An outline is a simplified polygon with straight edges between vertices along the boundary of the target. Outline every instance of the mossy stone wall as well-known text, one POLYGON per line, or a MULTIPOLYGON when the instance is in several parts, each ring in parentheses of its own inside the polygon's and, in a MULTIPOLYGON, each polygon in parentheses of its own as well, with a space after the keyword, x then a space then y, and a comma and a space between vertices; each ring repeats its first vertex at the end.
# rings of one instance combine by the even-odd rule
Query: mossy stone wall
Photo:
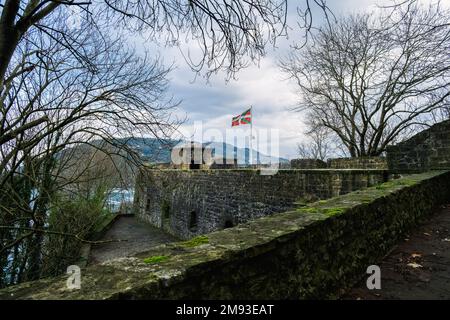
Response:
POLYGON ((71 290, 66 287, 67 276, 63 276, 26 283, 0 290, 0 299, 314 299, 335 298, 365 275, 366 267, 376 263, 412 228, 450 198, 450 172, 435 171, 410 176, 327 200, 320 201, 285 212, 264 217, 224 230, 215 232, 184 242, 164 245, 133 257, 119 259, 82 269, 81 290, 71 290))

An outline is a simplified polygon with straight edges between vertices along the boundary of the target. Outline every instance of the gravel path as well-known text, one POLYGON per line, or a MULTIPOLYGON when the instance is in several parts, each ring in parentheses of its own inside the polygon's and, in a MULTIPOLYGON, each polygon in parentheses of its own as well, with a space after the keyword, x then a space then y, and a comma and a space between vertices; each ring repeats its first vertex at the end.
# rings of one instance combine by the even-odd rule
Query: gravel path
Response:
POLYGON ((366 279, 361 283, 353 288, 343 299, 450 299, 450 204, 443 207, 435 213, 430 220, 418 228, 407 237, 379 264, 381 271, 381 290, 368 290, 365 283, 366 279))
POLYGON ((125 216, 119 218, 107 232, 101 240, 114 239, 128 240, 126 241, 105 243, 92 246, 89 258, 89 264, 94 264, 103 262, 115 258, 129 256, 147 250, 152 247, 162 244, 177 241, 175 237, 169 235, 161 230, 138 220, 134 217, 125 216))

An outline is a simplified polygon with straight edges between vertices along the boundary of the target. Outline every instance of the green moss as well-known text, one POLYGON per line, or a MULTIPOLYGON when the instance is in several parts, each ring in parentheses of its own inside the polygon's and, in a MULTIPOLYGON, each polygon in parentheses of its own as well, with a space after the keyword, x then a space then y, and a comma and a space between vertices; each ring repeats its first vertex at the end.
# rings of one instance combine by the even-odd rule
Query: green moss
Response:
POLYGON ((417 183, 417 181, 412 179, 403 179, 399 180, 395 180, 393 181, 398 181, 398 184, 402 185, 411 186, 417 183))
POLYGON ((167 256, 153 256, 143 259, 143 262, 149 264, 153 264, 165 261, 166 260, 170 257, 167 256))
POLYGON ((379 190, 385 190, 398 186, 411 186, 417 183, 417 181, 412 179, 397 179, 399 180, 394 180, 386 182, 382 184, 376 186, 375 188, 379 190))
POLYGON ((345 208, 335 207, 337 208, 329 208, 325 209, 324 213, 329 216, 332 216, 340 214, 344 212, 345 210, 345 208))
POLYGON ((203 244, 207 244, 209 243, 209 239, 208 237, 203 235, 204 236, 199 236, 195 237, 190 240, 179 243, 184 247, 195 247, 203 244))

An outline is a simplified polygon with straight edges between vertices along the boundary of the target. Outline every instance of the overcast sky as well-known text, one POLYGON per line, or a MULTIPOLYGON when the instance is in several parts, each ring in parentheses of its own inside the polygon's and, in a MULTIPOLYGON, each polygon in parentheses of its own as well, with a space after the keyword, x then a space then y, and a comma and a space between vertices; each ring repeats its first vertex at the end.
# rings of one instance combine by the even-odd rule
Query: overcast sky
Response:
MULTIPOLYGON (((239 72, 236 80, 225 81, 226 76, 223 72, 212 76, 208 84, 203 78, 195 76, 183 59, 177 48, 159 48, 166 64, 175 61, 176 69, 170 74, 171 84, 169 93, 182 101, 179 112, 181 116, 185 115, 188 119, 183 126, 185 132, 191 130, 194 121, 202 120, 204 128, 215 128, 223 131, 231 126, 231 117, 245 111, 249 106, 253 106, 253 130, 260 128, 268 129, 273 128, 279 129, 280 139, 280 156, 288 158, 296 157, 297 143, 305 139, 302 134, 305 128, 302 122, 302 115, 289 110, 298 100, 295 91, 295 85, 277 68, 277 61, 289 51, 289 45, 295 40, 300 40, 300 32, 298 28, 289 33, 290 39, 279 39, 277 49, 268 48, 268 54, 260 62, 259 66, 251 66, 239 72)), ((372 11, 377 5, 389 3, 389 0, 329 0, 328 4, 335 15, 365 11, 372 11)), ((296 19, 296 6, 301 4, 305 0, 298 0, 289 2, 288 20, 292 24, 296 19)), ((314 10, 314 25, 320 24, 325 19, 321 11, 314 10)), ((189 47, 190 50, 195 51, 195 47, 189 47)), ((194 46, 193 42, 188 46, 194 46)))

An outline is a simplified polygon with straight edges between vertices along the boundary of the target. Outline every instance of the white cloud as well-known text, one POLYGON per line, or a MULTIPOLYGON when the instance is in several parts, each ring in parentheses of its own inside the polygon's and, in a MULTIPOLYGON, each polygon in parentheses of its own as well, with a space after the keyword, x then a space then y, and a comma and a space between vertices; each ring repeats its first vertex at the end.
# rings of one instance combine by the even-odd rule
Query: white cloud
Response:
MULTIPOLYGON (((226 76, 223 72, 212 76, 208 84, 202 76, 196 79, 195 75, 187 65, 178 48, 162 48, 162 55, 167 63, 176 62, 177 68, 170 74, 171 82, 170 93, 182 101, 180 115, 186 114, 189 119, 181 128, 186 132, 192 132, 194 121, 203 121, 204 130, 214 128, 224 132, 231 124, 231 117, 240 113, 250 106, 253 106, 254 114, 254 128, 280 129, 280 156, 295 158, 296 144, 305 138, 302 134, 305 130, 301 120, 301 115, 288 110, 298 101, 295 91, 295 86, 292 82, 284 80, 285 76, 276 65, 277 58, 289 49, 289 44, 294 40, 300 40, 300 32, 297 28, 290 32, 290 40, 280 39, 278 45, 279 49, 274 51, 269 48, 267 56, 261 60, 259 66, 252 65, 237 74, 237 80, 225 81, 226 76)), ((336 15, 363 10, 371 11, 378 5, 392 4, 391 0, 336 0, 327 2, 329 6, 336 15)), ((199 51, 195 42, 191 41, 186 43, 181 43, 183 52, 190 52, 193 56, 197 56, 199 51)), ((320 24, 323 19, 323 14, 316 7, 313 11, 315 24, 320 24)), ((299 1, 289 1, 291 13, 288 21, 295 21, 295 7, 299 1)), ((436 1, 422 0, 423 4, 436 1)), ((449 5, 450 0, 440 2, 449 5)))

